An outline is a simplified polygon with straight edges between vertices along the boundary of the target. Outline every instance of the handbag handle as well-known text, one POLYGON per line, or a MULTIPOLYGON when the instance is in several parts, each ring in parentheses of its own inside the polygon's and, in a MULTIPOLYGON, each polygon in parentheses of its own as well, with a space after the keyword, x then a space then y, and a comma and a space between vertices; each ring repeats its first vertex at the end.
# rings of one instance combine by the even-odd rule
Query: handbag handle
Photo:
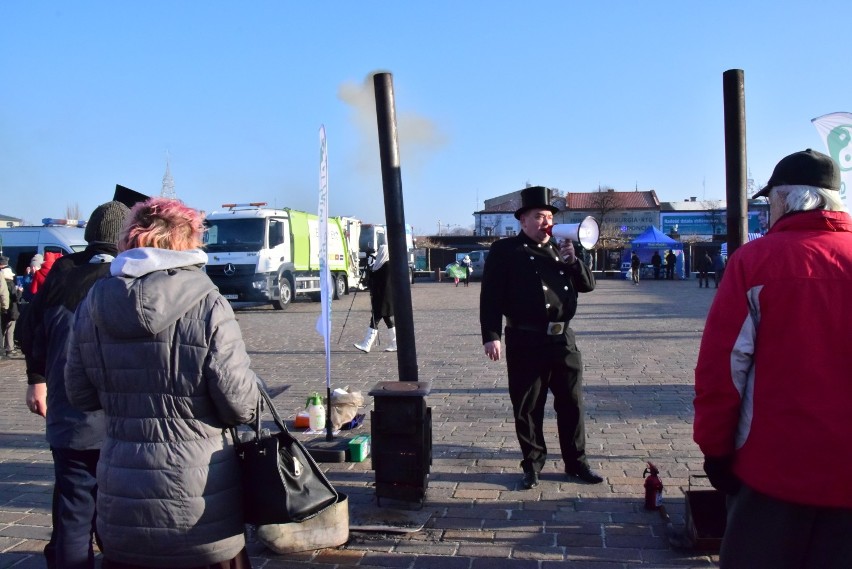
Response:
MULTIPOLYGON (((255 434, 255 440, 259 441, 261 437, 260 435, 261 427, 261 419, 264 403, 272 416, 274 421, 280 432, 291 434, 275 408, 269 395, 263 385, 258 384, 258 389, 260 393, 260 397, 258 400, 254 419, 250 425, 255 434)), ((239 439, 237 435, 236 427, 230 427, 231 434, 235 443, 239 443, 239 439)))

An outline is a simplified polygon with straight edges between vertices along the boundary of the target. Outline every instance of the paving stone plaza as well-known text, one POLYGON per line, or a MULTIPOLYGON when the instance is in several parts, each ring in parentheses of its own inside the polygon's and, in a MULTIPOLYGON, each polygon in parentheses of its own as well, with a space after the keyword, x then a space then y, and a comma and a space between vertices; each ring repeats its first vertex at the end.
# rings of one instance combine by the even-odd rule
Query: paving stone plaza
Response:
MULTIPOLYGON (((412 533, 352 532, 346 546, 281 556, 252 541, 249 548, 254 568, 272 568, 549 569, 564 567, 607 569, 642 567, 717 567, 718 558, 711 553, 671 547, 666 531, 678 531, 684 523, 684 494, 692 474, 701 474, 702 457, 691 437, 694 365, 706 314, 716 291, 697 287, 697 281, 642 281, 638 287, 623 279, 602 279, 593 293, 581 295, 578 313, 572 323, 584 359, 587 445, 591 466, 605 476, 604 484, 589 487, 563 479, 553 412, 549 408, 545 426, 550 458, 538 487, 527 492, 521 488, 520 456, 513 426, 504 361, 491 363, 482 352, 478 320, 479 282, 456 288, 452 283, 418 280, 412 287, 419 380, 432 382, 427 404, 432 408, 433 460, 423 511, 431 514, 422 531, 412 533), (658 513, 644 510, 643 470, 650 459, 660 470, 669 522, 658 513)), ((49 537, 53 462, 43 436, 44 420, 30 413, 24 403, 26 384, 23 359, 0 361, 0 568, 45 568, 41 551, 49 537)), ((259 307, 236 312, 256 372, 267 382, 279 411, 289 420, 303 408, 309 393, 325 391, 325 360, 322 341, 315 329, 320 304, 300 299, 285 313, 259 307)), ((365 355, 351 346, 362 339, 369 320, 369 293, 363 291, 333 302, 332 386, 359 389, 365 396, 368 421, 352 434, 370 432, 368 391, 379 382, 398 380, 397 354, 382 351, 388 342, 381 327, 381 344, 365 355)), ((322 463, 335 487, 350 496, 350 510, 375 502, 374 475, 368 460, 360 463, 322 463)))

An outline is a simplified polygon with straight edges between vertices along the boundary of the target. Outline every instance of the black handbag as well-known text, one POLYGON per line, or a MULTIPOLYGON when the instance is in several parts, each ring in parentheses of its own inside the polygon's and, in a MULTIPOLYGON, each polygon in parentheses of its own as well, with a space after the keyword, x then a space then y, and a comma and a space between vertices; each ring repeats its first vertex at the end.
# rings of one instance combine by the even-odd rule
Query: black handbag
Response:
POLYGON ((247 524, 259 525, 301 522, 311 518, 337 502, 338 494, 306 449, 287 429, 273 405, 266 391, 260 387, 261 396, 253 425, 253 432, 245 432, 248 440, 241 440, 235 428, 230 428, 241 467, 242 477, 244 519, 247 524), (264 401, 279 430, 276 434, 265 429, 261 430, 261 414, 264 401))

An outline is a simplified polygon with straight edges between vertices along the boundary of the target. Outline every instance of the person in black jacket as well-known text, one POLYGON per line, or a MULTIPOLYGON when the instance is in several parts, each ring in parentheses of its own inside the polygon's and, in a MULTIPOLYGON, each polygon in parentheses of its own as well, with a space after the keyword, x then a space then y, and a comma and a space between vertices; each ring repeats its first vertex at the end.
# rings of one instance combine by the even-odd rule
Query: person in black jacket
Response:
POLYGON ((709 289, 709 273, 713 267, 713 262, 709 254, 706 252, 699 256, 698 267, 699 273, 698 271, 699 288, 705 287, 709 289))
POLYGON ((117 252, 116 244, 120 230, 129 213, 129 206, 146 197, 119 185, 114 200, 97 207, 90 216, 84 235, 88 245, 84 251, 64 256, 57 260, 42 286, 34 297, 21 322, 21 342, 26 361, 28 384, 26 403, 31 412, 46 418, 46 437, 53 455, 55 475, 52 514, 53 527, 51 538, 44 551, 48 567, 90 569, 95 566, 92 539, 94 532, 96 484, 96 468, 105 431, 103 411, 87 413, 78 411, 70 405, 65 387, 66 350, 76 308, 97 280, 109 275, 110 263, 117 252))
POLYGON ((653 267, 655 280, 659 280, 660 276, 660 272, 662 264, 662 258, 657 250, 655 251, 651 261, 653 267))
POLYGON ((389 257, 387 246, 383 244, 378 247, 375 257, 367 270, 367 281, 370 293, 371 303, 371 319, 363 342, 352 344, 359 350, 369 353, 378 336, 378 322, 383 319, 387 327, 390 340, 389 344, 385 351, 392 352, 397 351, 396 333, 394 320, 393 291, 390 280, 390 271, 388 263, 389 257))
POLYGON ((515 213, 522 230, 519 234, 493 243, 485 263, 480 300, 480 325, 485 354, 493 361, 501 360, 503 351, 501 337, 502 318, 506 317, 506 352, 509 392, 513 407, 515 427, 522 454, 523 487, 529 489, 538 485, 539 474, 546 461, 547 451, 543 431, 544 408, 549 390, 553 393, 562 458, 568 479, 596 484, 604 479, 590 468, 585 451, 584 409, 582 398, 582 364, 580 352, 569 324, 576 311, 579 292, 591 292, 595 286, 595 279, 586 264, 579 262, 572 243, 568 240, 558 248, 546 232, 557 209, 550 205, 549 189, 539 186, 527 188, 521 192, 522 206, 515 213))

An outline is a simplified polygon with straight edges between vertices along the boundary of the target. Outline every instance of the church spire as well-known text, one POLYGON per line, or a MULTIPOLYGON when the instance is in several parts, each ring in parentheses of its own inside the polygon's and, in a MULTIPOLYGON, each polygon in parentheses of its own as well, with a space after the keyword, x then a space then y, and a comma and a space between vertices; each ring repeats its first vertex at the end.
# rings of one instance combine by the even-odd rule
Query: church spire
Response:
POLYGON ((170 172, 170 162, 169 157, 167 152, 167 160, 165 173, 163 177, 162 182, 161 197, 175 199, 176 197, 174 185, 174 181, 170 172))

